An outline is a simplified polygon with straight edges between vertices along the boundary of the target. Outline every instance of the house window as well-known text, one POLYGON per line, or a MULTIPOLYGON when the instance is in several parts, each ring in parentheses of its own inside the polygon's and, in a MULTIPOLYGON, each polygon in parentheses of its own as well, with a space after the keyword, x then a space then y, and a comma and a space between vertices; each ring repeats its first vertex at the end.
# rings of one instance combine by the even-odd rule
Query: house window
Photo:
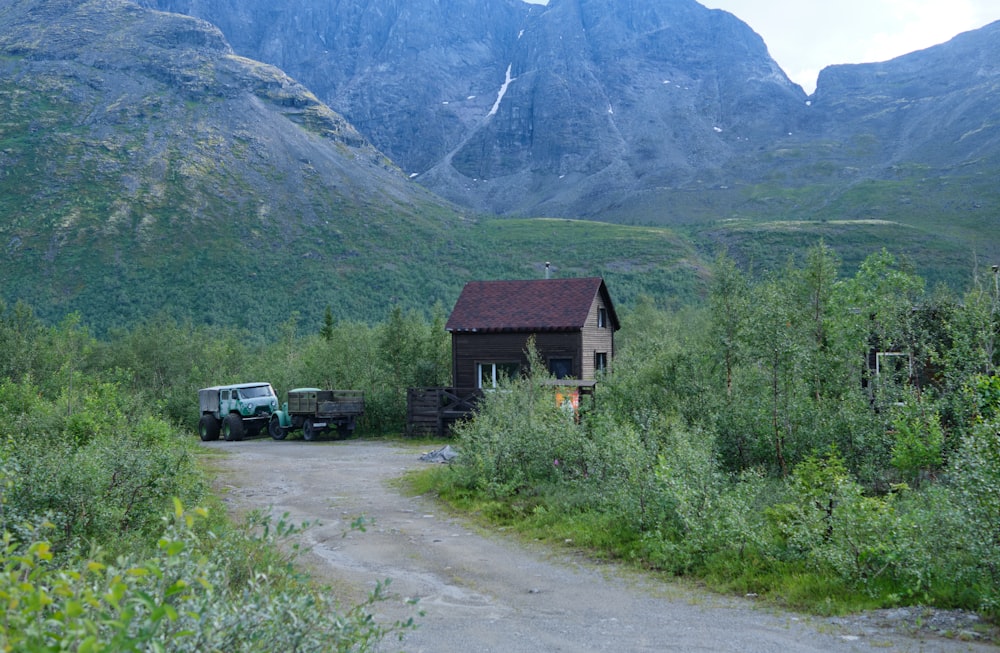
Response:
POLYGON ((498 386, 499 382, 503 379, 515 378, 519 373, 520 367, 518 363, 514 362, 490 362, 486 363, 477 363, 477 388, 494 388, 498 386))
POLYGON ((910 385, 914 379, 913 360, 909 354, 896 352, 877 352, 875 358, 876 362, 875 373, 876 389, 882 401, 891 402, 902 406, 903 396, 903 389, 910 385))
POLYGON ((568 378, 573 376, 573 362, 571 358, 551 358, 548 362, 548 367, 549 371, 555 378, 560 379, 568 378))
POLYGON ((595 371, 602 372, 606 371, 608 362, 607 353, 605 352, 595 352, 594 357, 594 363, 595 371))
POLYGON ((608 324, 608 317, 606 308, 600 307, 598 310, 598 328, 607 328, 608 324))
POLYGON ((876 352, 875 359, 875 376, 884 377, 899 385, 903 385, 909 381, 913 374, 913 363, 912 358, 908 353, 890 352, 876 352))

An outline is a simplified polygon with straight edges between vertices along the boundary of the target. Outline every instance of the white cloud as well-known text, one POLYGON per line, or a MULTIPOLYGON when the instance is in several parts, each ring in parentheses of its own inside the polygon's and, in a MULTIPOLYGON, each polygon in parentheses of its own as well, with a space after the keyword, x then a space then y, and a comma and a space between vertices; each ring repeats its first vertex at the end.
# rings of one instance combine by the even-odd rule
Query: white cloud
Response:
POLYGON ((1000 4, 994 0, 840 0, 836 2, 818 2, 798 0, 706 0, 702 3, 711 8, 724 9, 740 18, 763 37, 772 56, 793 80, 809 92, 813 90, 819 70, 828 65, 843 63, 862 63, 883 61, 946 41, 961 32, 979 28, 1000 18, 1000 4))

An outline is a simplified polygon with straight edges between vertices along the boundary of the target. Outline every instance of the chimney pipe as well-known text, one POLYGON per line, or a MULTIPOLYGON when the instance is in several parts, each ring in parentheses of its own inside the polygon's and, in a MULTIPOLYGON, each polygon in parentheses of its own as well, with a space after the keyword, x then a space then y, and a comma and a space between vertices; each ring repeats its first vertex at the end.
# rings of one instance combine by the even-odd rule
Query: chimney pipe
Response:
POLYGON ((550 263, 547 261, 545 264, 545 279, 549 279, 550 277, 550 263))

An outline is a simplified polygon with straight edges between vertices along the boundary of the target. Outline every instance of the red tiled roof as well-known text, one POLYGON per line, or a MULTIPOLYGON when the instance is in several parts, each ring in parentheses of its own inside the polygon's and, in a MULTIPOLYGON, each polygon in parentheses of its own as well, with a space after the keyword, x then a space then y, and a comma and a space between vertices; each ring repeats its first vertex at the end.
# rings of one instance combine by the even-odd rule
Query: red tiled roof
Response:
POLYGON ((607 290, 601 277, 581 278, 501 281, 476 281, 467 283, 459 297, 446 325, 447 331, 534 331, 577 330, 583 328, 597 294, 602 291, 614 329, 618 326, 607 290))

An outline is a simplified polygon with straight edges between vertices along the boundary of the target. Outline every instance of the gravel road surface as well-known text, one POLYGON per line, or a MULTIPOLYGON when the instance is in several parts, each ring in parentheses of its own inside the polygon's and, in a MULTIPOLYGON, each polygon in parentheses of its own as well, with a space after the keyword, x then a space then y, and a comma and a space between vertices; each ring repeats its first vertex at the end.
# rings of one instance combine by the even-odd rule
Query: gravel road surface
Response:
POLYGON ((419 628, 384 644, 384 650, 416 653, 667 652, 706 652, 777 653, 853 651, 914 652, 1000 651, 982 640, 939 637, 934 631, 970 632, 974 616, 913 610, 886 611, 835 620, 777 611, 747 598, 722 597, 638 574, 613 564, 591 561, 573 550, 523 542, 501 532, 487 532, 451 515, 429 497, 405 497, 392 482, 407 471, 429 466, 418 457, 432 447, 377 441, 281 441, 252 439, 240 442, 213 442, 202 445, 225 455, 210 458, 210 465, 218 470, 220 489, 233 512, 264 508, 279 516, 288 512, 293 522, 319 522, 302 534, 303 545, 311 550, 301 560, 311 574, 350 604, 367 594, 378 581, 390 580, 390 600, 377 605, 376 618, 388 622, 414 616, 419 628), (366 532, 349 532, 350 523, 363 514, 368 525, 366 532))

